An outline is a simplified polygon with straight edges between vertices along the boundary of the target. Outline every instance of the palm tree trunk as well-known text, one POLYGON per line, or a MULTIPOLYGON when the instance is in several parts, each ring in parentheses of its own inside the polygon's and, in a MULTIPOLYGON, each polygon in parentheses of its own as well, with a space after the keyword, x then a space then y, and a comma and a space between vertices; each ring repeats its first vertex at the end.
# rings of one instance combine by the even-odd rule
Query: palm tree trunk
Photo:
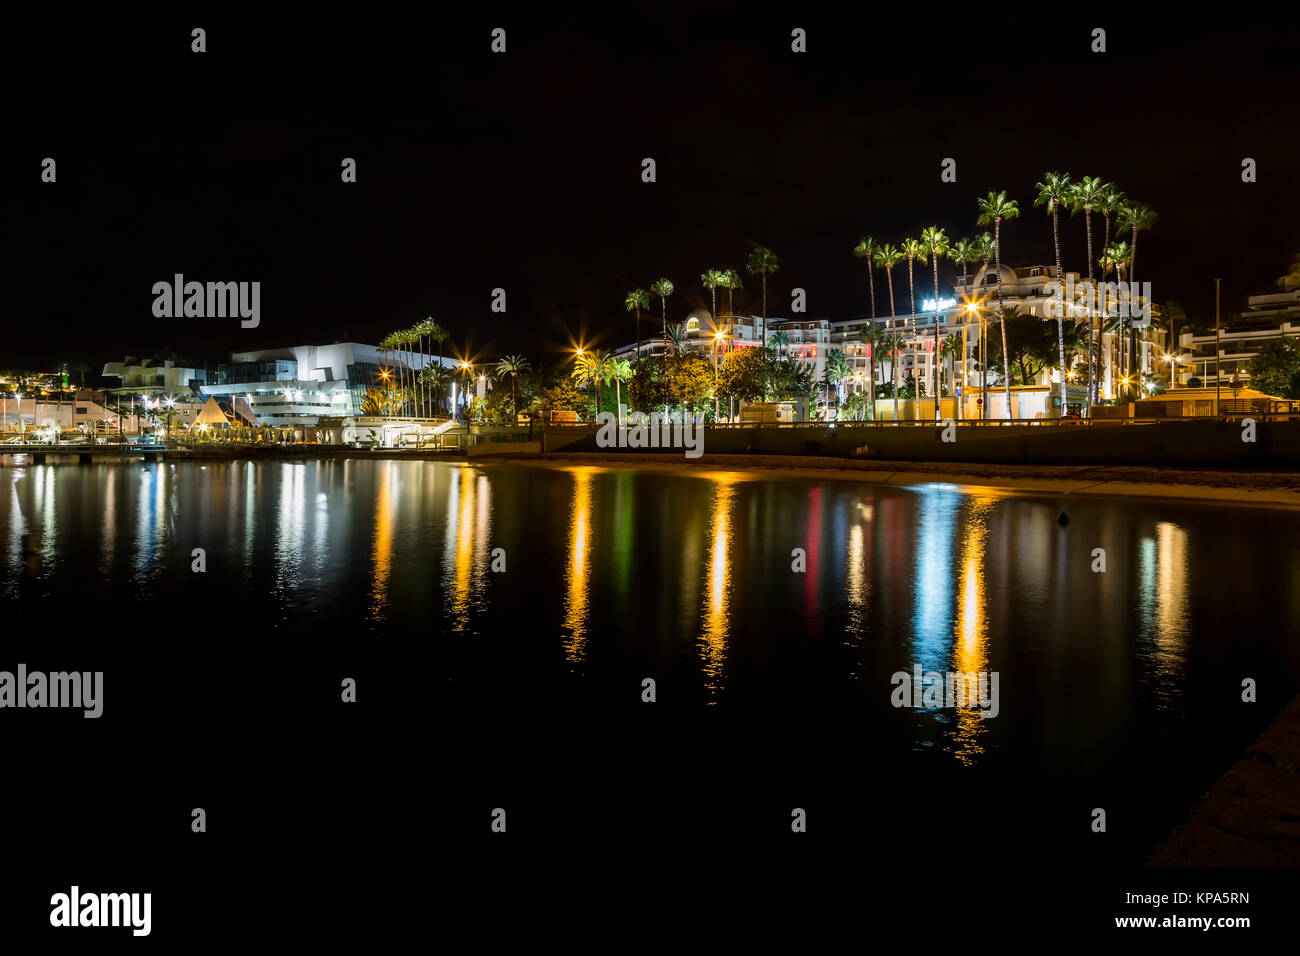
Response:
MULTIPOLYGON (((871 421, 875 421, 875 372, 876 354, 879 342, 873 341, 870 346, 871 354, 869 357, 869 378, 871 421)), ((872 328, 874 333, 875 327, 873 322, 872 328)))
POLYGON ((1053 233, 1056 259, 1058 292, 1058 314, 1057 318, 1058 332, 1058 337, 1060 392, 1060 415, 1064 415, 1066 411, 1066 378, 1064 336, 1064 277, 1060 250, 1057 205, 1053 199, 1052 207, 1053 233))
POLYGON ((767 287, 766 283, 767 275, 767 270, 762 270, 762 280, 763 304, 762 318, 760 330, 760 346, 765 346, 766 342, 765 337, 765 329, 767 306, 767 287))
POLYGON ((1095 338, 1099 336, 1096 330, 1096 306, 1097 296, 1094 284, 1092 235, 1091 230, 1091 205, 1086 205, 1085 210, 1089 291, 1088 312, 1088 351, 1086 401, 1087 405, 1086 413, 1090 416, 1092 406, 1096 403, 1095 390, 1097 374, 1097 351, 1095 338))
POLYGON ((995 250, 997 274, 998 309, 1002 343, 1004 366, 1004 388, 1007 405, 1007 419, 1012 420, 1014 416, 1011 403, 1010 380, 1010 363, 1001 291, 1000 254, 1000 218, 996 218, 995 223, 995 250))
POLYGON ((939 303, 937 268, 937 254, 932 250, 932 265, 935 305, 934 352, 934 358, 935 372, 934 377, 935 421, 940 419, 940 374, 939 303))
MULTIPOLYGON (((963 334, 961 355, 962 361, 962 367, 961 374, 963 395, 957 399, 957 417, 960 421, 963 416, 963 405, 965 398, 964 392, 967 379, 966 373, 968 358, 965 335, 968 314, 963 313, 963 334)), ((962 281, 963 297, 968 299, 969 295, 967 288, 967 262, 963 259, 962 266, 962 281)), ((954 380, 954 397, 956 394, 956 386, 954 380)))
MULTIPOLYGON (((980 338, 981 392, 980 419, 987 418, 988 405, 987 382, 987 344, 986 325, 982 311, 980 317, 980 338)), ((987 274, 988 259, 984 258, 983 263, 983 270, 986 277, 987 274)))
POLYGON ((917 374, 916 331, 915 322, 916 318, 914 288, 914 259, 909 256, 909 288, 911 315, 909 333, 912 343, 913 368, 914 376, 913 419, 916 420, 919 416, 919 378, 917 374))
MULTIPOLYGON (((897 423, 899 411, 898 406, 897 342, 893 341, 890 345, 891 359, 891 377, 893 381, 893 421, 897 423)), ((893 336, 894 318, 896 312, 894 292, 892 284, 892 267, 887 267, 887 274, 891 307, 890 332, 893 336)))
POLYGON ((1136 332, 1132 323, 1132 306, 1135 300, 1134 279, 1137 235, 1138 230, 1135 226, 1132 230, 1132 241, 1129 262, 1128 277, 1130 309, 1130 363, 1133 369, 1135 391, 1134 392, 1135 398, 1141 396, 1141 381, 1142 371, 1138 366, 1139 356, 1136 332))

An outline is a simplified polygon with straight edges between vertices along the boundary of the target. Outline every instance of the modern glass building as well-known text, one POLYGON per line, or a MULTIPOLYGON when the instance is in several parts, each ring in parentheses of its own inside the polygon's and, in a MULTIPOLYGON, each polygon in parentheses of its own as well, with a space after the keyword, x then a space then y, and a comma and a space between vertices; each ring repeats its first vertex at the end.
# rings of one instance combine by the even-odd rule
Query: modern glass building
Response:
MULTIPOLYGON (((349 342, 233 353, 230 363, 218 366, 215 384, 202 386, 203 396, 243 396, 262 425, 317 425, 324 419, 359 415, 366 390, 378 383, 381 370, 394 364, 375 346, 349 342)), ((446 366, 454 364, 448 359, 417 353, 402 356, 406 367, 418 370, 438 362, 446 366)))

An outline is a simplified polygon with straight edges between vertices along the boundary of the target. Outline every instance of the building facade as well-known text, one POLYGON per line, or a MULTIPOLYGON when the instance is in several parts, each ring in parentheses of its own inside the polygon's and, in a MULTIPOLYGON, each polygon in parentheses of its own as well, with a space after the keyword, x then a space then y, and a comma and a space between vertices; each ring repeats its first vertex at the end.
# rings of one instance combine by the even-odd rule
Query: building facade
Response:
POLYGON ((247 402, 259 424, 274 426, 317 425, 322 418, 339 418, 359 415, 366 391, 381 382, 383 374, 395 375, 399 367, 406 376, 437 363, 449 368, 455 365, 451 359, 420 353, 389 354, 372 345, 349 342, 232 353, 230 362, 217 366, 215 382, 202 386, 202 396, 224 398, 238 395, 247 402))

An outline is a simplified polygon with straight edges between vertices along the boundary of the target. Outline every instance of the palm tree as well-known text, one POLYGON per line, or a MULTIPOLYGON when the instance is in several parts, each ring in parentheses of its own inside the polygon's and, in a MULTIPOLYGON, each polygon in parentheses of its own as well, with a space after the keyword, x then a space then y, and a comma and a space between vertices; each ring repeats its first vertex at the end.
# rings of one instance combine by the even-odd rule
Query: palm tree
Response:
MULTIPOLYGON (((1117 228, 1127 228, 1131 230, 1131 242, 1128 273, 1128 279, 1130 290, 1130 304, 1135 300, 1134 277, 1137 239, 1139 230, 1147 230, 1154 226, 1157 216, 1153 209, 1145 204, 1133 202, 1129 204, 1122 212, 1117 223, 1117 228)), ((1130 333, 1130 366, 1136 370, 1138 363, 1136 337, 1130 333)))
MULTIPOLYGON (((994 245, 997 276, 998 315, 1002 315, 1003 308, 1001 290, 1000 251, 1000 224, 1003 219, 1010 219, 1018 217, 1019 211, 1018 203, 1014 200, 1007 200, 1005 191, 990 192, 987 198, 978 200, 981 212, 976 224, 985 225, 992 221, 994 225, 994 245)), ((1010 390, 1010 376, 1005 374, 1004 383, 1008 421, 1013 418, 1010 390)), ((1004 357, 1008 355, 1005 322, 1000 322, 1002 342, 1002 350, 1004 357)))
MULTIPOLYGON (((969 301, 970 296, 967 279, 967 265, 979 260, 980 250, 978 244, 974 241, 963 238, 952 244, 949 254, 951 259, 961 266, 962 288, 963 298, 969 301)), ((962 364, 961 378, 964 386, 966 379, 966 365, 967 357, 963 348, 960 353, 962 364)), ((962 412, 961 402, 957 402, 957 408, 958 418, 962 412)))
POLYGON ((681 324, 674 324, 667 327, 666 334, 668 340, 671 344, 675 354, 681 355, 686 341, 686 334, 684 328, 681 324))
MULTIPOLYGON (((445 336, 445 332, 436 324, 431 315, 420 323, 423 334, 428 340, 431 347, 434 340, 445 336)), ((427 414, 432 415, 432 398, 426 388, 425 399, 425 410, 427 414)), ((424 362, 423 367, 428 368, 432 363, 434 357, 430 356, 424 362)))
POLYGON ((941 354, 949 358, 949 376, 950 394, 956 395, 956 363, 957 357, 963 355, 964 351, 961 336, 955 333, 951 333, 944 337, 941 348, 941 354))
POLYGON ((600 409, 600 387, 602 382, 607 383, 611 377, 613 360, 607 351, 599 350, 584 351, 577 359, 572 376, 584 384, 595 384, 595 408, 598 413, 600 409))
MULTIPOLYGON (((837 400, 839 396, 838 387, 840 382, 851 374, 851 368, 846 357, 841 349, 836 348, 829 351, 826 357, 825 372, 825 378, 828 385, 834 384, 836 388, 837 400)), ((829 417, 829 394, 826 394, 827 417, 829 417)))
POLYGON ((767 279, 769 275, 780 270, 781 261, 772 250, 766 247, 760 246, 751 251, 747 263, 747 271, 751 274, 759 274, 762 278, 762 322, 759 337, 760 343, 766 343, 767 284, 767 279))
POLYGON ((716 319, 717 312, 716 303, 716 288, 727 284, 726 270, 714 269, 707 269, 701 276, 701 281, 703 285, 711 291, 712 299, 712 311, 710 317, 716 319))
POLYGON ((734 291, 743 287, 741 277, 737 271, 729 268, 723 271, 723 280, 721 284, 727 288, 729 300, 729 318, 734 326, 734 291))
MULTIPOLYGON (((894 291, 892 280, 892 268, 902 260, 904 253, 896 247, 889 243, 884 243, 876 253, 876 264, 886 270, 890 301, 890 330, 894 328, 894 318, 896 314, 894 291)), ((898 422, 898 385, 896 354, 891 360, 891 371, 893 382, 893 421, 898 422)), ((890 339, 890 351, 898 347, 898 336, 894 333, 890 339)))
MULTIPOLYGON (((979 347, 979 352, 981 356, 981 393, 980 418, 986 417, 988 407, 987 384, 987 349, 986 334, 987 324, 981 315, 981 337, 979 347)), ((997 247, 993 237, 990 233, 984 232, 977 236, 975 243, 982 266, 983 276, 987 279, 989 263, 997 254, 997 247)))
POLYGON ((940 416, 940 407, 939 400, 941 392, 940 385, 940 336, 939 332, 940 316, 937 264, 940 257, 947 256, 950 251, 950 243, 943 230, 937 227, 927 227, 922 234, 922 242, 930 251, 933 276, 935 307, 934 348, 934 392, 936 421, 940 416))
POLYGON ((421 378, 429 388, 436 403, 431 410, 433 417, 438 417, 442 412, 443 391, 452 378, 453 372, 439 363, 428 365, 421 373, 421 378))
POLYGON ((883 338, 882 343, 890 360, 891 389, 893 398, 893 421, 898 422, 899 359, 904 349, 905 339, 899 332, 887 332, 883 338))
POLYGON ((860 342, 867 347, 870 353, 869 360, 869 382, 871 405, 871 419, 875 421, 875 409, 874 405, 876 394, 875 366, 879 349, 886 336, 881 328, 872 321, 860 329, 858 337, 860 342))
POLYGON ((789 345, 789 335, 783 330, 778 330, 771 338, 771 343, 777 350, 778 358, 784 358, 784 353, 789 345))
POLYGON ((627 359, 613 359, 609 364, 609 378, 612 378, 616 385, 616 404, 619 410, 618 417, 621 423, 622 418, 621 409, 621 384, 629 379, 632 374, 632 365, 627 359))
POLYGON ((508 355, 501 358, 496 365, 498 379, 507 374, 511 375, 513 423, 517 425, 518 417, 517 388, 517 378, 520 373, 529 370, 529 361, 521 355, 508 355))
POLYGON ((641 353, 640 314, 641 308, 649 308, 650 304, 649 294, 643 289, 639 288, 628 292, 625 298, 625 310, 636 312, 636 329, 637 347, 636 354, 639 361, 641 353))
POLYGON ((668 339, 668 326, 666 320, 666 300, 674 291, 674 284, 669 278, 660 278, 651 284, 651 292, 661 298, 664 338, 668 339))
POLYGON ((1071 200, 1074 188, 1068 173, 1046 172, 1042 182, 1036 184, 1037 194, 1034 200, 1034 206, 1045 205, 1052 218, 1058 290, 1058 302, 1057 317, 1060 387, 1060 401, 1061 415, 1066 412, 1064 311, 1065 313, 1064 284, 1065 278, 1062 267, 1059 233, 1059 209, 1071 200))
POLYGON ((869 285, 870 315, 873 322, 876 317, 874 294, 874 270, 876 263, 876 257, 880 247, 871 236, 862 237, 854 250, 854 255, 861 259, 865 260, 868 269, 869 285))
MULTIPOLYGON (((911 305, 910 337, 912 350, 914 379, 918 385, 914 399, 919 399, 920 394, 918 373, 919 365, 916 344, 916 315, 914 281, 914 260, 918 258, 925 259, 928 253, 927 247, 919 239, 905 238, 902 243, 902 250, 908 261, 909 286, 911 305)), ((918 418, 919 402, 913 401, 914 418, 918 418)))
POLYGON ((1094 391, 1096 378, 1095 360, 1096 352, 1094 338, 1097 334, 1096 295, 1093 269, 1094 265, 1091 220, 1092 210, 1104 197, 1104 185, 1098 177, 1083 176, 1071 189, 1069 199, 1072 216, 1082 211, 1085 215, 1088 280, 1090 292, 1088 307, 1088 349, 1086 401, 1089 408, 1096 402, 1094 391))
POLYGON ((1103 257, 1111 245, 1111 216, 1113 212, 1118 217, 1127 207, 1129 201, 1126 195, 1113 183, 1107 183, 1102 186, 1100 201, 1103 215, 1104 229, 1102 248, 1103 257))
MULTIPOLYGON (((1128 267, 1131 251, 1127 242, 1114 242, 1107 247, 1100 262, 1103 270, 1103 275, 1113 269, 1116 273, 1118 282, 1124 282, 1124 272, 1128 267)), ((1124 334, 1129 325, 1129 318, 1123 308, 1123 295, 1118 297, 1118 313, 1115 319, 1107 324, 1105 331, 1117 331, 1120 337, 1120 353, 1122 359, 1127 355, 1124 346, 1124 334)), ((1121 377, 1128 377, 1122 360, 1119 364, 1121 377)))

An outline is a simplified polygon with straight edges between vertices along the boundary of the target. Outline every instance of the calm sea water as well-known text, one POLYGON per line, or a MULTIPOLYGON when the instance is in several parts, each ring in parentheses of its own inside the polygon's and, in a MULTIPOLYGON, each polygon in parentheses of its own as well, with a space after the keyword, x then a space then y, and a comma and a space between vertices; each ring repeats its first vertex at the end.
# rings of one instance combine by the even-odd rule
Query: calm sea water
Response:
POLYGON ((622 832, 787 830, 791 806, 810 806, 841 833, 875 835, 895 852, 964 833, 973 852, 1032 851, 1046 840, 1079 862, 1139 859, 1300 687, 1300 511, 1146 500, 1041 497, 941 484, 901 487, 723 472, 353 460, 348 461, 50 465, 0 467, 1 572, 9 657, 118 671, 108 705, 144 727, 159 713, 193 710, 196 727, 220 740, 230 761, 277 765, 270 739, 336 699, 339 675, 359 677, 372 761, 416 761, 470 801, 514 793, 516 804, 572 816, 576 807, 622 832), (986 720, 971 708, 911 710, 891 706, 891 674, 921 670, 997 672, 999 715, 986 720), (1110 839, 1102 845, 1087 827, 1094 807, 1110 814, 1110 839), (212 697, 241 700, 238 716, 193 706, 212 697), (1242 679, 1258 681, 1260 703, 1241 702, 1242 679), (656 704, 642 702, 644 679, 656 681, 656 704))

